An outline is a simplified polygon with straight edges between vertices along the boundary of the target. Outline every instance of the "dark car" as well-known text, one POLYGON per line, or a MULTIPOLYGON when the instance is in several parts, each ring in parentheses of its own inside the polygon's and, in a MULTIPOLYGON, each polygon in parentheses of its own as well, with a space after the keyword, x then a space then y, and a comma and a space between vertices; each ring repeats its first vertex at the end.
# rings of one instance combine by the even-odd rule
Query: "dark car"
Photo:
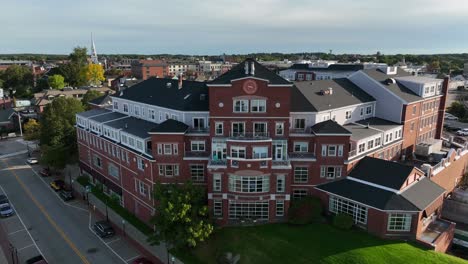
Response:
POLYGON ((40 171, 40 175, 44 177, 48 177, 52 175, 52 174, 49 168, 45 168, 40 171))
POLYGON ((132 264, 153 264, 153 262, 148 259, 144 257, 139 257, 141 258, 138 258, 133 261, 132 260, 132 264))
POLYGON ((63 189, 59 191, 59 196, 65 201, 73 200, 74 198, 73 192, 71 191, 65 190, 63 189))
POLYGON ((138 258, 133 261, 132 260, 132 264, 153 264, 153 261, 150 260, 144 257, 140 257, 142 258, 138 258))
POLYGON ((55 190, 56 191, 58 191, 64 189, 65 185, 64 181, 62 180, 55 180, 50 183, 51 188, 55 190))
POLYGON ((0 216, 3 217, 8 217, 13 215, 14 214, 14 210, 13 209, 9 203, 3 203, 5 204, 0 204, 0 216))
POLYGON ((26 259, 26 264, 48 264, 48 263, 44 258, 42 255, 38 255, 38 256, 33 257, 27 260, 26 259))
POLYGON ((0 194, 0 204, 10 203, 9 202, 9 201, 7 197, 5 196, 7 195, 0 194))
POLYGON ((97 221, 93 226, 94 231, 95 229, 96 234, 100 236, 101 238, 112 237, 115 233, 115 232, 113 228, 109 222, 105 221, 97 221))

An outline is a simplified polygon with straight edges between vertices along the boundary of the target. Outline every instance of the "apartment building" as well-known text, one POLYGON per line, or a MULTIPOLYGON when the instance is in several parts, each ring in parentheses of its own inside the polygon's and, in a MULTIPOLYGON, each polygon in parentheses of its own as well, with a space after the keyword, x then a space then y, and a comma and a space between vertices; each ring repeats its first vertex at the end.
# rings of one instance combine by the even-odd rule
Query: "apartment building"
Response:
POLYGON ((139 79, 146 80, 151 77, 157 77, 162 78, 167 76, 168 74, 168 66, 166 62, 165 61, 157 60, 140 60, 137 62, 133 62, 131 65, 131 69, 132 73, 135 77, 139 79))
POLYGON ((347 78, 291 83, 253 60, 247 59, 211 82, 205 83, 192 81, 152 78, 137 84, 112 97, 112 109, 97 109, 77 114, 77 131, 81 172, 91 175, 93 182, 103 184, 106 192, 118 195, 122 205, 147 222, 154 213, 154 200, 151 194, 155 182, 171 183, 192 180, 195 184, 206 187, 209 206, 215 219, 221 224, 234 224, 249 218, 264 222, 278 222, 286 220, 290 200, 317 193, 316 186, 344 179, 355 165, 367 156, 388 160, 398 160, 418 142, 440 137, 441 122, 428 121, 442 118, 447 85, 443 80, 412 77, 385 67, 373 70, 359 70, 347 78))

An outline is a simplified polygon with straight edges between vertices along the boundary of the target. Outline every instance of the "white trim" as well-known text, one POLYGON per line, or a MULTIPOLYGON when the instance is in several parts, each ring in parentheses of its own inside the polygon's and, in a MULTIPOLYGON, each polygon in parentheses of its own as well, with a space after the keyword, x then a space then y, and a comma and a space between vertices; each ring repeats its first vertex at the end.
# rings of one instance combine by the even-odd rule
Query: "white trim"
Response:
POLYGON ((396 189, 391 188, 377 184, 369 182, 362 180, 349 176, 348 175, 347 179, 364 184, 370 186, 378 188, 384 190, 389 191, 400 195, 401 191, 396 189))

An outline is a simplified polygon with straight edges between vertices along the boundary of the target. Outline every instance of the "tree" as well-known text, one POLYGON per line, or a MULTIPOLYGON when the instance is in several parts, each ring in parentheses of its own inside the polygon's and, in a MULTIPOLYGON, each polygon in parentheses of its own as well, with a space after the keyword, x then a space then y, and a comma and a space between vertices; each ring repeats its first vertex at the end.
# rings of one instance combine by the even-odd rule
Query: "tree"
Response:
POLYGON ((72 98, 59 97, 46 106, 42 115, 40 130, 40 142, 42 154, 42 161, 52 167, 60 169, 64 167, 68 163, 76 160, 77 148, 75 123, 76 113, 84 111, 83 105, 79 100, 72 98))
POLYGON ((101 82, 105 80, 104 74, 104 70, 102 66, 98 64, 90 64, 87 66, 86 75, 87 81, 92 85, 96 86, 100 84, 101 84, 101 82))
POLYGON ((452 114, 456 116, 461 119, 465 117, 467 113, 466 109, 463 104, 463 103, 455 101, 456 102, 452 102, 452 103, 449 107, 447 111, 452 114))
POLYGON ((65 87, 64 77, 62 75, 56 74, 54 75, 53 75, 48 78, 48 82, 51 88, 56 89, 61 89, 65 87))
POLYGON ((69 63, 60 65, 57 69, 54 69, 54 73, 62 75, 65 79, 68 84, 75 87, 79 86, 83 86, 87 84, 86 77, 87 55, 87 49, 84 47, 75 47, 72 53, 68 57, 70 61, 69 63))
POLYGON ((90 101, 103 95, 99 91, 93 90, 88 90, 83 97, 81 102, 82 102, 84 108, 86 109, 90 109, 89 102, 90 101))
POLYGON ((166 184, 156 183, 155 188, 154 197, 158 202, 155 207, 156 214, 151 221, 156 227, 157 231, 148 236, 148 241, 153 245, 157 245, 164 241, 166 245, 174 248, 195 247, 198 243, 207 239, 213 233, 213 226, 209 220, 209 212, 206 203, 206 193, 201 187, 193 185, 190 181, 183 184, 166 184))
POLYGON ((87 64, 87 49, 86 47, 82 47, 76 46, 73 51, 69 56, 71 63, 76 64, 83 67, 87 64))
POLYGON ((4 81, 4 88, 8 89, 12 89, 16 90, 15 96, 18 97, 28 96, 33 85, 33 77, 32 70, 25 66, 15 65, 11 65, 3 72, 2 77, 4 81))
POLYGON ((23 127, 24 129, 24 139, 29 140, 38 140, 40 137, 40 124, 34 119, 28 119, 30 120, 26 122, 23 127))

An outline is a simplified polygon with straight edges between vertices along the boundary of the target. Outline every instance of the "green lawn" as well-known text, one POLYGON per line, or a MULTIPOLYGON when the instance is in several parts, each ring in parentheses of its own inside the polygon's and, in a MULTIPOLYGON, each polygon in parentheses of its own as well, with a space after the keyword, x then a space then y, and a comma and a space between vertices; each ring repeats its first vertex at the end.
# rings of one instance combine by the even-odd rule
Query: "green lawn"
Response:
POLYGON ((426 250, 412 244, 397 241, 383 240, 359 230, 342 231, 326 224, 316 224, 298 227, 281 224, 274 224, 254 227, 232 227, 224 228, 215 233, 210 240, 191 251, 185 251, 173 252, 186 263, 216 263, 216 257, 222 252, 228 251, 242 254, 239 264, 258 263, 319 263, 368 264, 388 263, 395 264, 400 263, 449 264, 468 264, 468 262, 459 258, 426 250))

